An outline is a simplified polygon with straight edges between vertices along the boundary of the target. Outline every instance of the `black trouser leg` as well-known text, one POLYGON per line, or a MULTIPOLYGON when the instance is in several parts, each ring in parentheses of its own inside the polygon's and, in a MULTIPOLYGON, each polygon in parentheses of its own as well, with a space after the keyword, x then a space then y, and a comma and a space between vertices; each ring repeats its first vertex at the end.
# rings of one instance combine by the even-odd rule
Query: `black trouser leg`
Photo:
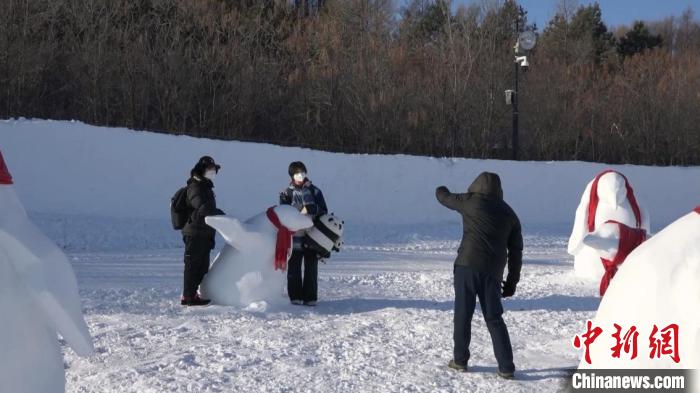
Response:
POLYGON ((183 284, 183 296, 191 298, 195 296, 198 287, 209 268, 211 245, 212 243, 210 239, 205 237, 198 237, 184 236, 183 239, 185 246, 183 284))
POLYGON ((303 289, 303 301, 308 302, 313 301, 317 301, 318 275, 318 256, 315 251, 305 250, 304 253, 304 266, 303 289))
POLYGON ((469 269, 463 266, 454 266, 454 287, 455 293, 454 316, 454 329, 453 333, 454 347, 454 360, 459 364, 466 365, 470 357, 470 353, 469 349, 471 336, 471 323, 476 304, 476 285, 473 274, 469 269))
POLYGON ((303 299, 302 286, 302 261, 305 253, 301 250, 293 250, 292 254, 288 262, 288 267, 287 276, 288 284, 287 288, 289 297, 291 301, 303 299))
POLYGON ((209 251, 206 252, 206 256, 203 260, 201 264, 199 265, 199 269, 197 277, 196 276, 197 282, 197 286, 198 288, 209 270, 210 264, 210 254, 214 244, 214 238, 210 239, 208 245, 209 251))
POLYGON ((479 300, 486 324, 492 340, 493 350, 501 372, 514 372, 515 368, 511 343, 506 325, 502 317, 503 311, 501 300, 501 288, 500 281, 486 275, 481 277, 481 281, 479 291, 479 300))
POLYGON ((199 269, 197 273, 196 279, 195 292, 200 285, 209 270, 210 260, 210 253, 207 253, 205 258, 204 256, 202 259, 202 263, 199 265, 199 269))

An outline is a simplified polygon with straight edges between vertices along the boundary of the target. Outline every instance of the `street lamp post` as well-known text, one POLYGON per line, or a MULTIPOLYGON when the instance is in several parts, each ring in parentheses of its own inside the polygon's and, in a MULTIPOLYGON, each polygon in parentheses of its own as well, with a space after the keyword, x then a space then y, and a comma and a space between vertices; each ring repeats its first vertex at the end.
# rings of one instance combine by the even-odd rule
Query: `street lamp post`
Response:
POLYGON ((519 56, 521 48, 525 53, 535 47, 536 41, 536 36, 534 32, 530 30, 526 30, 520 33, 520 19, 524 12, 522 7, 518 7, 518 14, 516 20, 516 33, 519 33, 518 38, 514 47, 515 53, 514 69, 515 73, 514 90, 510 92, 506 91, 507 97, 510 97, 510 102, 512 106, 512 159, 517 161, 519 146, 519 110, 518 106, 519 96, 519 68, 523 68, 524 72, 530 66, 526 55, 519 56))
MULTIPOLYGON (((519 131, 518 93, 519 65, 516 60, 514 63, 515 76, 514 91, 512 98, 512 159, 516 161, 518 157, 519 131)), ((519 27, 521 6, 519 7, 516 19, 516 34, 519 33, 519 27)), ((515 49, 515 54, 517 58, 519 42, 516 42, 515 49)))

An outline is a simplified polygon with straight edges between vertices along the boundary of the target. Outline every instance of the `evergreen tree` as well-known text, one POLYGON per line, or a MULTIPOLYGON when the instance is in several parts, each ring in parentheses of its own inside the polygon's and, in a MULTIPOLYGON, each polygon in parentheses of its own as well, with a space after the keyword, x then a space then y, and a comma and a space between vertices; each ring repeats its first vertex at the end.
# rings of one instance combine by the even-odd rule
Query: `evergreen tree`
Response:
POLYGON ((602 20, 602 13, 599 5, 597 2, 590 5, 580 7, 571 20, 570 25, 571 33, 573 37, 578 39, 589 40, 591 46, 589 54, 592 60, 597 64, 601 64, 606 62, 615 46, 615 40, 612 33, 608 31, 608 28, 602 20))
POLYGON ((661 36, 651 34, 643 21, 636 21, 632 29, 626 33, 623 37, 621 37, 617 46, 617 50, 620 55, 624 57, 629 57, 642 52, 646 50, 655 48, 661 46, 663 41, 661 36))

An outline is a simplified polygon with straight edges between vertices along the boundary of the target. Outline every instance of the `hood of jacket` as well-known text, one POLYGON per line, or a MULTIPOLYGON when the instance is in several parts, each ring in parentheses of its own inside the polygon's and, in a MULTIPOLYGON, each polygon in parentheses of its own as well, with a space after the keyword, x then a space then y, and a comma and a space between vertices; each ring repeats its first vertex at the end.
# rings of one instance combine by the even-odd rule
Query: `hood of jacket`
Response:
POLYGON ((500 199, 503 199, 503 193, 500 178, 497 174, 488 172, 482 172, 473 182, 468 188, 468 192, 480 194, 500 199))

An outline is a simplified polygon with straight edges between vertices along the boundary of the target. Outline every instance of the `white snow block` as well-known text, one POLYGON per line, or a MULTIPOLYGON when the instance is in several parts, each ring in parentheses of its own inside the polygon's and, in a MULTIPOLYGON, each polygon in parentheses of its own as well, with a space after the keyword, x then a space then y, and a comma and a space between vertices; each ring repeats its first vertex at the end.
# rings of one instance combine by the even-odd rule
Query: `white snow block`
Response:
MULTIPOLYGON (((586 244, 584 240, 590 233, 588 225, 589 204, 591 199, 591 190, 595 179, 592 179, 587 185, 582 195, 580 203, 576 211, 574 223, 568 245, 568 253, 574 256, 574 269, 577 276, 592 283, 599 283, 604 273, 604 269, 600 259, 600 252, 586 244)), ((631 203, 627 196, 627 186, 625 178, 618 172, 608 172, 599 177, 597 188, 598 205, 594 215, 595 230, 610 220, 616 221, 632 228, 637 228, 637 221, 631 203)), ((640 211, 641 219, 640 228, 650 234, 650 216, 636 197, 640 211)))
MULTIPOLYGON (((267 218, 265 211, 242 223, 236 219, 228 216, 210 216, 205 219, 206 223, 218 231, 227 243, 216 257, 209 272, 205 277, 201 285, 202 296, 211 300, 217 305, 247 306, 255 302, 265 301, 269 303, 282 301, 282 289, 286 281, 286 271, 275 270, 274 261, 278 229, 267 218)), ((310 217, 302 214, 292 206, 283 205, 273 208, 283 226, 294 232, 312 227, 313 223, 310 217)))
MULTIPOLYGON (((682 217, 642 244, 632 252, 618 270, 599 306, 593 325, 602 328, 603 332, 590 346, 591 365, 582 359, 579 367, 607 369, 618 368, 671 368, 700 369, 700 271, 700 213, 692 212, 682 217), (655 325, 661 330, 672 324, 678 324, 678 347, 679 363, 675 362, 670 355, 650 358, 650 337, 655 325), (613 358, 611 350, 618 342, 611 335, 616 332, 614 324, 620 325, 623 336, 634 325, 639 333, 637 358, 631 360, 631 354, 621 353, 619 358, 613 358)), ((658 332, 654 338, 661 338, 658 332)))

